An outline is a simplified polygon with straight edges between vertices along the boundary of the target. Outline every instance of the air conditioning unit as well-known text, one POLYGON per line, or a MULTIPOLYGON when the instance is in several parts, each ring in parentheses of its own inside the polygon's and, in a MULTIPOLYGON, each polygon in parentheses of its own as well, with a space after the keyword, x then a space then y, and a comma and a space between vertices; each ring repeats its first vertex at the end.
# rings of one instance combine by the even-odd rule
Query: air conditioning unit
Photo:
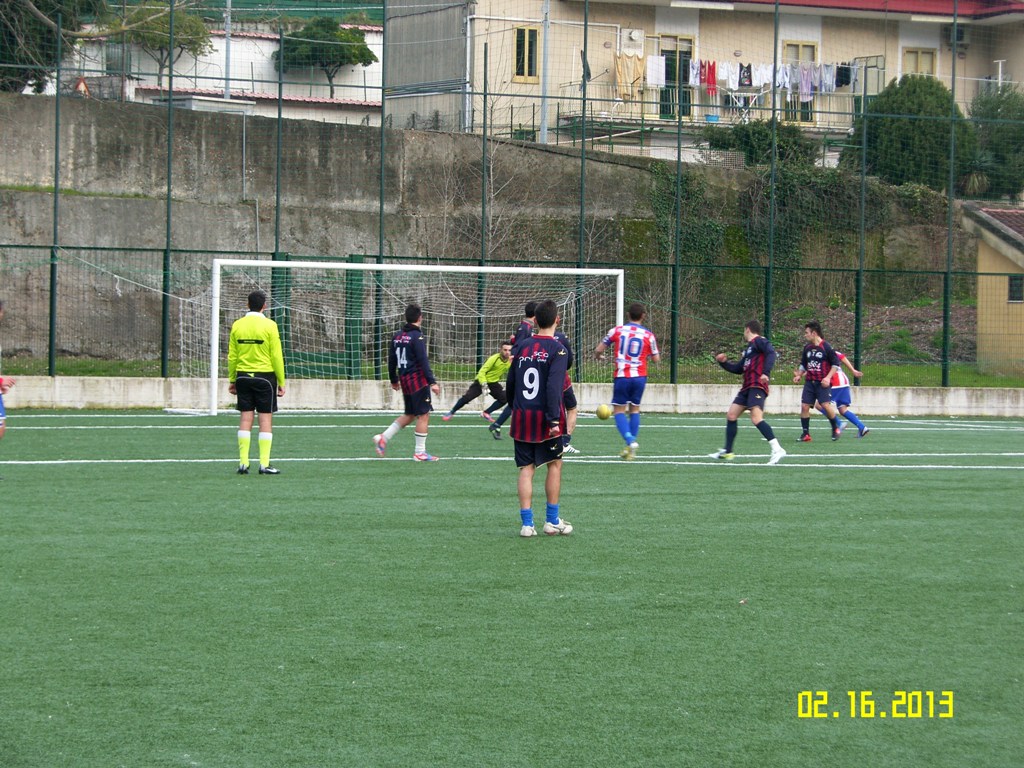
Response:
POLYGON ((646 35, 644 30, 635 28, 629 29, 623 28, 620 33, 620 52, 624 55, 643 55, 646 35))
POLYGON ((949 48, 965 49, 969 43, 969 36, 970 32, 968 27, 959 24, 956 26, 948 26, 944 28, 943 37, 946 44, 949 48))

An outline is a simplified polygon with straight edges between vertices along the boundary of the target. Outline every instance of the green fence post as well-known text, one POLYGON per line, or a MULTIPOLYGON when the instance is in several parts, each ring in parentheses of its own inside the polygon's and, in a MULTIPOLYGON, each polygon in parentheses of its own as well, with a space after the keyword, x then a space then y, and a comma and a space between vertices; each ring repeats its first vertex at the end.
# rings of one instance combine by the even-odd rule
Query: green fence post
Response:
POLYGON ((672 322, 670 346, 670 383, 678 384, 679 302, 681 259, 681 199, 682 191, 681 176, 682 172, 681 155, 681 114, 677 114, 677 129, 676 144, 677 154, 675 188, 675 202, 674 259, 671 276, 671 313, 672 322))
MULTIPOLYGON (((169 372, 170 285, 172 232, 172 190, 173 172, 174 60, 172 56, 168 68, 167 119, 167 164, 165 230, 165 246, 163 256, 161 330, 161 378, 168 378, 169 372)), ((175 0, 169 0, 169 50, 173 51, 175 42, 175 0)))
POLYGON ((60 87, 62 72, 61 62, 62 58, 62 16, 58 13, 57 18, 56 45, 56 80, 55 115, 54 164, 53 232, 50 259, 49 290, 48 366, 48 375, 52 377, 56 375, 56 333, 58 305, 57 301, 60 201, 60 106, 61 102, 60 87))

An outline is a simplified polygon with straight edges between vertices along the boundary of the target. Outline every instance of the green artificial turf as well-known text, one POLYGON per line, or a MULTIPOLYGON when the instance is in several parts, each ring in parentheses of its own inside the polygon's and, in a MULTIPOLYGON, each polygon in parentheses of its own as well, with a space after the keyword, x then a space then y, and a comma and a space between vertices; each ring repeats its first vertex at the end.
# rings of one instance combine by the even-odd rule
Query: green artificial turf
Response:
MULTIPOLYGON (((1023 421, 867 418, 872 433, 831 443, 823 419, 813 422, 814 443, 798 444, 796 415, 768 414, 789 454, 778 467, 765 466, 769 448, 747 421, 741 421, 735 462, 722 464, 704 456, 722 446, 722 416, 645 416, 637 462, 616 459, 621 442, 611 423, 582 417, 573 442, 583 453, 564 462, 562 514, 576 526, 573 536, 520 540, 511 440, 492 441, 482 420, 468 409, 446 424, 434 418, 427 449, 443 458, 433 465, 412 462, 412 428, 397 435, 383 460, 374 457, 370 437, 391 423, 392 415, 280 414, 275 421, 274 477, 234 475, 236 416, 194 417, 147 413, 11 413, 0 449, 0 599, 5 627, 0 636, 0 764, 6 768, 72 766, 821 766, 1019 766, 1024 747, 1023 421), (954 691, 954 717, 893 718, 895 691, 954 691), (824 718, 799 718, 800 692, 828 692, 824 718), (877 716, 850 718, 848 691, 871 691, 877 716)), ((543 522, 542 469, 535 488, 538 525, 543 522)))

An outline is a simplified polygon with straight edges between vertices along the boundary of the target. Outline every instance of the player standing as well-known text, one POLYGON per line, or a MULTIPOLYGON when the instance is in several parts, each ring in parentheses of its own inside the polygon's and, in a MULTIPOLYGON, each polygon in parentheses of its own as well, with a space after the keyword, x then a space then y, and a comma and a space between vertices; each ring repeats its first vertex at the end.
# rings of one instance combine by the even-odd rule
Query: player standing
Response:
POLYGON ((635 303, 630 305, 627 311, 629 323, 612 328, 595 349, 596 360, 602 360, 605 349, 614 348, 615 364, 612 404, 616 426, 626 444, 620 455, 627 460, 635 459, 639 446, 637 440, 640 424, 640 406, 647 380, 647 359, 660 362, 660 355, 654 334, 641 324, 647 315, 643 304, 635 303))
MULTIPOLYGON (((563 392, 563 402, 566 414, 566 429, 562 436, 563 452, 570 454, 580 454, 579 450, 570 444, 578 416, 578 402, 573 389, 570 371, 573 365, 574 357, 571 344, 566 334, 561 330, 556 328, 553 334, 554 338, 564 346, 568 354, 566 375, 563 392)), ((560 324, 562 318, 558 317, 556 321, 556 325, 560 324)))
POLYGON ((262 313, 266 310, 267 298, 265 292, 257 290, 250 293, 247 299, 249 312, 232 324, 229 340, 228 370, 229 392, 238 398, 237 407, 241 414, 238 432, 239 462, 237 474, 249 474, 249 455, 254 414, 258 413, 259 475, 278 475, 281 471, 270 465, 273 413, 278 410, 277 399, 285 394, 285 373, 282 347, 277 324, 262 313))
POLYGON ((573 530, 572 525, 559 517, 559 505, 563 451, 561 437, 565 429, 563 390, 567 372, 568 352, 553 336, 557 315, 557 307, 553 301, 547 300, 536 306, 537 333, 515 347, 506 387, 512 412, 510 432, 515 444, 515 461, 519 471, 517 487, 522 527, 520 537, 532 537, 538 535, 534 525, 532 503, 534 475, 538 467, 547 465, 545 485, 546 501, 546 521, 542 531, 548 535, 570 535, 573 530))
POLYGON ((801 423, 802 433, 797 441, 809 443, 812 439, 809 432, 811 406, 817 402, 823 407, 832 429, 832 441, 838 440, 841 434, 837 420, 837 413, 832 401, 830 385, 830 375, 832 370, 840 365, 838 358, 829 344, 823 340, 821 325, 816 321, 809 321, 804 328, 804 335, 807 342, 803 350, 800 364, 794 372, 793 383, 796 384, 805 378, 801 399, 801 423))
POLYGON ((493 422, 492 412, 507 405, 507 398, 503 387, 511 362, 512 343, 504 342, 498 352, 490 356, 484 363, 478 371, 475 378, 466 391, 449 411, 442 416, 443 421, 449 421, 457 411, 482 394, 485 385, 489 392, 494 401, 487 409, 481 412, 481 416, 487 420, 493 422))
MULTIPOLYGON (((524 317, 508 340, 514 347, 522 341, 531 337, 534 332, 535 314, 538 302, 530 301, 524 305, 524 317)), ((498 417, 489 426, 489 430, 495 440, 501 439, 501 427, 507 420, 511 413, 511 399, 498 417)))
POLYGON ((725 447, 709 456, 730 462, 734 457, 733 446, 738 430, 737 419, 744 411, 749 410, 752 423, 769 443, 772 449, 768 464, 777 464, 786 454, 768 422, 764 420, 764 405, 769 393, 770 374, 777 358, 776 352, 769 341, 761 335, 761 327, 758 321, 752 320, 744 327, 744 336, 747 346, 738 362, 729 362, 725 353, 716 354, 716 359, 723 369, 743 376, 742 387, 727 411, 727 421, 725 447))
POLYGON ((426 444, 430 413, 432 409, 431 394, 440 394, 440 385, 436 382, 429 363, 425 341, 421 331, 422 311, 418 305, 410 304, 405 311, 405 324, 392 338, 388 358, 388 370, 392 389, 403 393, 404 411, 384 432, 373 437, 374 446, 378 456, 385 456, 387 442, 406 426, 415 420, 415 446, 413 458, 417 461, 433 462, 439 459, 426 452, 426 444))

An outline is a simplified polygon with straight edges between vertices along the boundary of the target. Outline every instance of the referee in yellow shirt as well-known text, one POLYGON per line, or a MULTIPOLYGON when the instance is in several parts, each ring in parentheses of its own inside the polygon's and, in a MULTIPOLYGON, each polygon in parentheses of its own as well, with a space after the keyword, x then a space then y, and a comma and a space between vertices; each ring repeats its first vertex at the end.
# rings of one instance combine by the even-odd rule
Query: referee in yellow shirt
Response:
POLYGON ((248 295, 249 313, 233 323, 230 334, 228 364, 229 392, 238 397, 237 407, 240 412, 240 423, 238 432, 239 464, 237 472, 244 475, 249 473, 249 453, 254 414, 258 412, 259 475, 280 475, 280 470, 270 465, 272 438, 272 417, 277 408, 277 398, 285 394, 285 375, 283 353, 277 324, 262 313, 266 308, 267 298, 265 292, 257 290, 248 295))

